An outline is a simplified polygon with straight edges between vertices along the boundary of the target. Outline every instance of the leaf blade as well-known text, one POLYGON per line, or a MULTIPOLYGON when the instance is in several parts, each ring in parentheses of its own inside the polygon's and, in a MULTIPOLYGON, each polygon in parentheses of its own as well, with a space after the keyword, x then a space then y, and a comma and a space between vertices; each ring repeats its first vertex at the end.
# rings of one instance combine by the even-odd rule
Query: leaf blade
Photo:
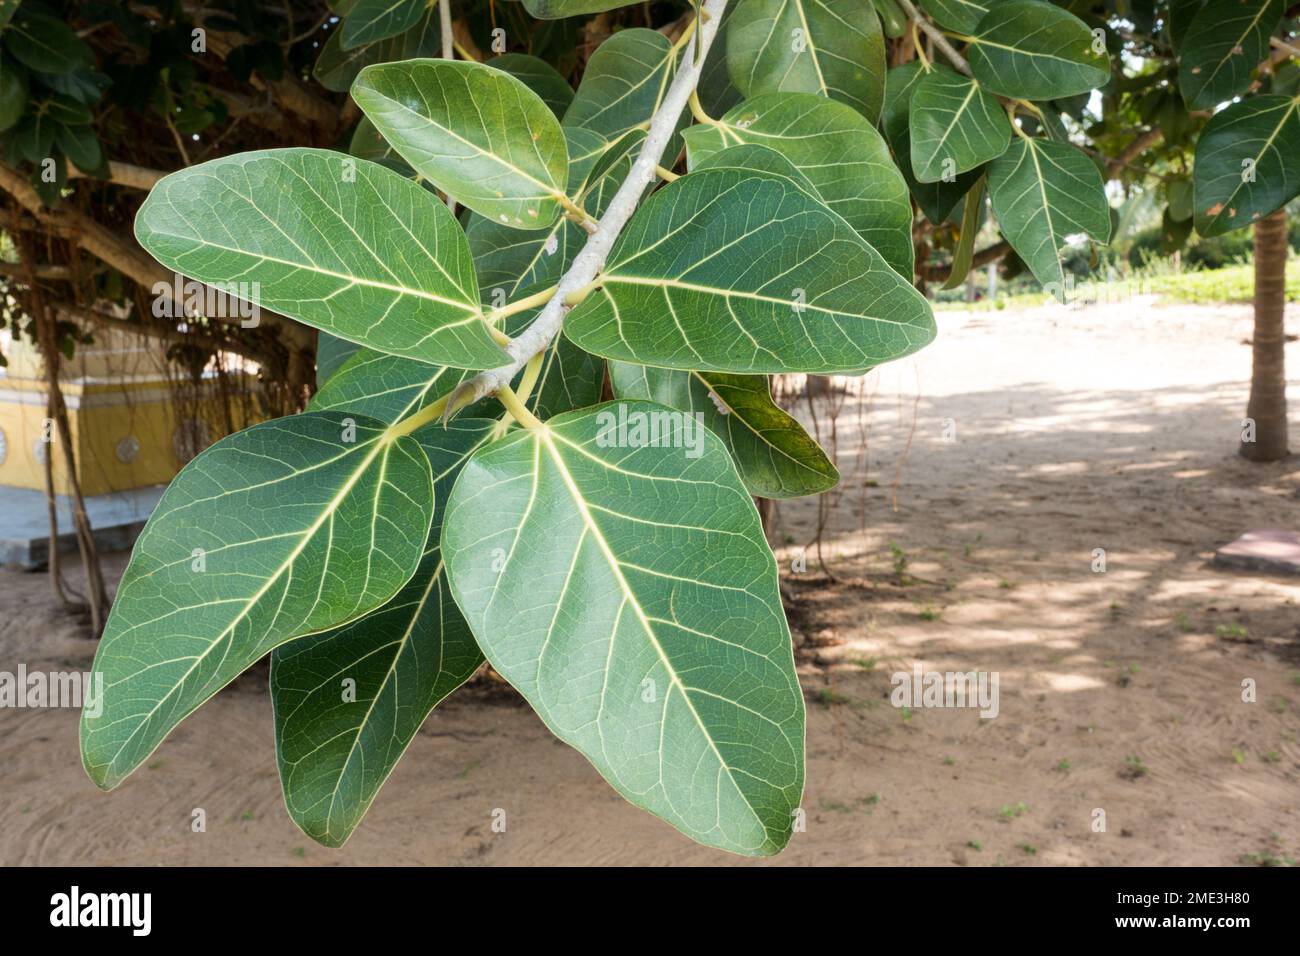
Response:
POLYGON ((483 324, 468 246, 459 226, 444 205, 420 186, 381 166, 325 150, 285 149, 236 154, 173 173, 156 185, 136 216, 135 233, 142 246, 164 265, 209 284, 235 284, 257 276, 252 288, 257 302, 314 327, 370 347, 418 359, 473 368, 490 368, 506 361, 483 324))
POLYGON ((733 83, 747 97, 776 92, 805 92, 825 96, 847 103, 873 123, 878 118, 883 94, 885 70, 884 40, 877 13, 869 0, 742 0, 727 33, 727 61, 733 83))
POLYGON ((616 398, 648 400, 703 417, 704 424, 722 439, 731 454, 743 482, 752 495, 776 499, 799 497, 829 490, 838 482, 839 473, 824 451, 794 418, 773 402, 767 377, 663 369, 612 361, 609 373, 616 398))
POLYGON ((1000 0, 980 21, 971 40, 969 58, 972 73, 987 90, 999 95, 1030 100, 1052 100, 1087 92, 1106 83, 1110 77, 1110 63, 1104 51, 1099 53, 1094 50, 1092 33, 1084 23, 1068 11, 1041 0, 1000 0))
POLYGON ((565 141, 558 122, 541 98, 514 76, 477 62, 426 59, 366 66, 351 87, 353 98, 398 153, 418 172, 467 207, 487 217, 520 228, 543 229, 559 217, 569 167, 565 141))
MULTIPOLYGON (((272 653, 270 685, 276 730, 276 752, 286 807, 293 821, 308 835, 325 846, 341 847, 355 829, 430 712, 475 672, 483 658, 448 588, 441 548, 441 522, 435 517, 417 572, 391 602, 350 624, 279 646, 272 653), (352 679, 355 697, 343 700, 342 680, 352 679)), ((435 515, 439 515, 456 477, 468 456, 488 440, 496 421, 459 417, 444 428, 423 428, 416 436, 433 466, 435 515)))
POLYGON ((84 709, 81 724, 82 761, 95 784, 110 790, 149 756, 175 725, 265 653, 288 640, 347 622, 385 604, 414 573, 432 515, 432 483, 428 460, 413 438, 384 441, 381 423, 326 413, 306 413, 254 426, 223 439, 193 459, 167 489, 135 547, 95 657, 93 672, 102 675, 105 688, 99 715, 84 709), (347 582, 345 587, 325 588, 328 577, 347 582), (349 420, 356 440, 347 441, 349 420))
POLYGON ((918 182, 955 181, 955 175, 975 169, 1002 154, 1008 147, 1012 133, 1010 122, 997 100, 975 81, 937 64, 917 84, 913 94, 909 122, 911 161, 918 182))
POLYGON ((1060 251, 1068 235, 1082 233, 1103 243, 1109 238, 1111 226, 1109 207, 1099 171, 1090 159, 1070 144, 1018 137, 1008 150, 988 167, 988 187, 993 209, 1005 237, 1044 286, 1064 302, 1066 282, 1060 251))
POLYGON ((564 334, 586 351, 614 359, 662 367, 742 373, 797 371, 852 374, 917 350, 934 338, 934 318, 926 301, 838 216, 788 178, 756 170, 717 168, 696 170, 655 193, 631 220, 613 248, 598 287, 565 319, 564 334))
POLYGON ((648 403, 622 402, 559 417, 538 430, 521 431, 477 453, 465 467, 448 504, 444 535, 454 593, 491 664, 523 694, 554 733, 583 753, 620 793, 702 843, 749 855, 771 855, 787 843, 803 783, 803 704, 776 584, 776 568, 753 506, 717 436, 701 428, 702 454, 692 460, 670 447, 606 448, 596 444, 611 426, 600 418, 620 406, 646 415, 669 411, 648 403), (501 572, 491 570, 493 548, 506 548, 501 572), (753 679, 738 687, 735 674, 744 660, 753 679), (536 542, 538 514, 545 514, 545 545, 536 542), (486 494, 495 502, 489 515, 475 503, 486 494))
POLYGON ((910 278, 913 270, 912 211, 905 180, 893 162, 884 139, 863 116, 840 102, 805 93, 778 93, 758 95, 727 112, 714 126, 691 126, 685 134, 692 169, 734 142, 762 145, 780 152, 802 172, 828 207, 843 217, 899 274, 910 278))
POLYGON ((1300 170, 1295 166, 1300 154, 1300 101, 1285 96, 1256 95, 1226 108, 1212 117, 1197 139, 1193 169, 1193 195, 1196 231, 1204 237, 1216 236, 1248 225, 1300 195, 1300 170))

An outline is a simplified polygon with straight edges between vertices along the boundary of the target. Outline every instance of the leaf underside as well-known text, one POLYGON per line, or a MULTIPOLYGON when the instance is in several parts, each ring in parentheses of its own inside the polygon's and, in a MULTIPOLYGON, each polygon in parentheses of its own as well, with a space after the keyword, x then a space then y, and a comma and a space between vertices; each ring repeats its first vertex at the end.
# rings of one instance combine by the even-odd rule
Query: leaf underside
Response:
POLYGON ((453 591, 490 663, 525 696, 555 734, 581 751, 620 793, 701 843, 752 856, 778 852, 788 841, 803 785, 804 708, 777 586, 777 570, 751 500, 720 440, 705 428, 686 434, 688 419, 650 402, 615 402, 558 417, 539 429, 520 431, 476 453, 464 468, 448 503, 443 532, 453 591), (633 417, 664 416, 656 444, 619 447, 618 406, 633 417))
POLYGON ((445 427, 426 427, 415 435, 433 467, 435 515, 424 554, 413 577, 390 603, 351 624, 277 647, 272 653, 270 685, 276 725, 277 755, 286 806, 303 831, 325 846, 340 847, 353 831, 432 709, 472 675, 484 658, 450 592, 440 545, 442 508, 460 469, 473 451, 488 441, 495 420, 458 418, 445 427), (345 696, 345 681, 351 681, 352 693, 345 696))
POLYGON ((99 786, 110 790, 148 757, 174 726, 264 654, 289 640, 343 624, 385 604, 413 576, 433 516, 430 462, 413 438, 382 441, 383 426, 371 419, 318 411, 266 422, 226 437, 193 459, 168 487, 138 540, 116 596, 92 669, 105 681, 101 715, 82 714, 81 745, 86 771, 99 786))

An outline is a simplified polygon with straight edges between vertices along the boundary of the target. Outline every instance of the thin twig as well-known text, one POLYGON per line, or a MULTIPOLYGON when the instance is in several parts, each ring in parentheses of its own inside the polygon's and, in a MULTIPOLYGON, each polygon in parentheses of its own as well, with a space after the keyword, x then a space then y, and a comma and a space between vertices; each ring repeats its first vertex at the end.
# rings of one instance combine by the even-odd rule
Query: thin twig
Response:
POLYGON ((971 76, 971 70, 968 62, 952 45, 944 34, 928 20, 924 18, 910 0, 899 0, 899 4, 907 15, 924 31, 934 44, 949 60, 958 71, 967 76, 971 76))
POLYGON ((1270 37, 1269 41, 1271 46, 1276 49, 1287 53, 1293 56, 1300 57, 1300 48, 1291 45, 1277 37, 1270 37))
POLYGON ((700 26, 690 40, 677 72, 657 111, 650 121, 648 133, 630 171, 582 249, 556 287, 555 292, 533 322, 505 348, 512 360, 509 364, 482 372, 456 389, 445 406, 447 416, 510 383, 517 372, 534 356, 547 348, 559 330, 568 311, 565 298, 591 285, 605 263, 614 243, 633 213, 646 186, 656 179, 656 166, 698 81, 701 66, 720 24, 727 0, 705 0, 700 26))

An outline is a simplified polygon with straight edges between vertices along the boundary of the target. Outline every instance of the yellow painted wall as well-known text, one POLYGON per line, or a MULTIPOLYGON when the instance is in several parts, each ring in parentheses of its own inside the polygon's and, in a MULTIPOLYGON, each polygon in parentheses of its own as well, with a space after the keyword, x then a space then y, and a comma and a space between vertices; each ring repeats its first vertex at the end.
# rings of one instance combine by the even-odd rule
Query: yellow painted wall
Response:
MULTIPOLYGON (((177 409, 167 378, 159 373, 156 350, 111 346, 81 350, 62 386, 82 490, 87 496, 169 482, 185 463, 178 453, 187 443, 176 438, 181 415, 188 416, 195 405, 177 409), (130 451, 139 446, 133 460, 130 451)), ((0 429, 6 445, 0 467, 0 484, 40 490, 45 489, 44 468, 40 458, 46 427, 45 385, 39 359, 30 348, 16 343, 9 350, 10 365, 0 376, 0 429)), ((224 435, 227 429, 223 406, 212 389, 197 405, 201 432, 210 442, 224 435)), ((71 491, 56 435, 53 454, 55 487, 58 494, 71 491)), ((234 425, 237 430, 249 424, 236 407, 234 425)))

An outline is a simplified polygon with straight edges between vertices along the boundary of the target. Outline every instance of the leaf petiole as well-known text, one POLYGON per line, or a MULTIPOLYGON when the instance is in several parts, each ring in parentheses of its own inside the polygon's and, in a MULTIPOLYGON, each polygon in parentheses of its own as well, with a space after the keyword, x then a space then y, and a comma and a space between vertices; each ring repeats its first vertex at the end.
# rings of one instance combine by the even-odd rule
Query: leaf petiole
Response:
POLYGON ((410 434, 421 427, 437 419, 443 412, 455 392, 452 392, 409 416, 389 426, 384 435, 384 440, 390 442, 410 434))
MULTIPOLYGON (((518 300, 507 304, 486 314, 485 319, 492 328, 503 319, 532 308, 544 305, 556 291, 557 286, 553 285, 547 288, 518 300)), ((499 344, 509 344, 509 337, 499 344)))
POLYGON ((595 229, 595 220, 590 214, 561 191, 558 191, 552 194, 556 201, 565 211, 566 216, 581 226, 589 232, 595 229))
POLYGON ((544 429, 544 424, 531 413, 508 384, 502 384, 497 391, 497 397, 505 407, 507 412, 524 427, 530 430, 544 429))

